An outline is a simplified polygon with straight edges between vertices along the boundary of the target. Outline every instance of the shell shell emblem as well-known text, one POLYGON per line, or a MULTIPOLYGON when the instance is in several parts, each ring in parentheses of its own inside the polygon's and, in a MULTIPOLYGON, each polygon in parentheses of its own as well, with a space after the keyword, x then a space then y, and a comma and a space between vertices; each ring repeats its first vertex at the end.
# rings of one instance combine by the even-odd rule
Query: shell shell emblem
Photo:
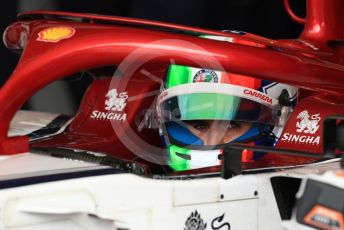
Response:
POLYGON ((37 41, 50 42, 56 43, 64 39, 67 39, 72 37, 75 33, 75 29, 71 27, 50 27, 39 32, 38 35, 37 41))

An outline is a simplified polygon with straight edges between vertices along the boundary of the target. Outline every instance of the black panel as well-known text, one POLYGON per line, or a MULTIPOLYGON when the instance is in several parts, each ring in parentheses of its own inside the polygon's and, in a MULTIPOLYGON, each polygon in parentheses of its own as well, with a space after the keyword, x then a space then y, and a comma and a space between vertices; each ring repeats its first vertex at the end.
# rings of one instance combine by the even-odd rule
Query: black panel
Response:
POLYGON ((282 220, 287 220, 291 219, 292 212, 296 201, 296 194, 298 191, 301 183, 301 179, 297 178, 283 177, 273 177, 275 178, 271 178, 272 187, 274 192, 275 197, 279 210, 280 215, 282 220))
MULTIPOLYGON (((20 56, 16 54, 9 51, 2 43, 2 38, 0 41, 0 58, 1 62, 0 75, 0 87, 3 85, 13 71, 20 56)), ((0 24, 0 33, 1 37, 7 26, 16 20, 17 8, 17 1, 0 1, 0 13, 1 17, 0 24)))

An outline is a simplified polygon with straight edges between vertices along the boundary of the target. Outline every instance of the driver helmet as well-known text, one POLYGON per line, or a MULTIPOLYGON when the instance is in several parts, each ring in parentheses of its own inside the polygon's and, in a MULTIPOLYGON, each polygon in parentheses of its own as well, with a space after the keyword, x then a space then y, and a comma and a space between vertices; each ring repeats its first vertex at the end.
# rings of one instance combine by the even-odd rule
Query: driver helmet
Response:
MULTIPOLYGON (((293 108, 297 102, 298 89, 296 87, 237 74, 208 69, 204 69, 178 65, 170 65, 167 73, 166 80, 157 101, 157 110, 159 122, 159 131, 168 153, 168 165, 176 171, 181 171, 219 165, 221 163, 219 159, 222 150, 201 150, 205 147, 221 145, 231 143, 251 143, 255 145, 272 146, 276 144, 286 122, 293 108)), ((243 155, 243 161, 252 161, 260 158, 263 154, 246 151, 243 155)))

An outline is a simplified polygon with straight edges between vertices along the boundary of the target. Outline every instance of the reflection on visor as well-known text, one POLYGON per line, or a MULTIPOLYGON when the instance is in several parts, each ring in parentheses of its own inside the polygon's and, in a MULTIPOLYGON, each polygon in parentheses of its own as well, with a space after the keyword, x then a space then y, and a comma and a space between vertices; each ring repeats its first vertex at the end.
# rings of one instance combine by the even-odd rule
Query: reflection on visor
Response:
POLYGON ((257 123, 270 124, 274 124, 275 118, 272 109, 257 102, 236 96, 224 94, 210 93, 195 93, 193 94, 186 94, 173 97, 161 102, 159 106, 160 116, 160 120, 164 123, 172 121, 203 120, 223 120, 246 121, 257 123))

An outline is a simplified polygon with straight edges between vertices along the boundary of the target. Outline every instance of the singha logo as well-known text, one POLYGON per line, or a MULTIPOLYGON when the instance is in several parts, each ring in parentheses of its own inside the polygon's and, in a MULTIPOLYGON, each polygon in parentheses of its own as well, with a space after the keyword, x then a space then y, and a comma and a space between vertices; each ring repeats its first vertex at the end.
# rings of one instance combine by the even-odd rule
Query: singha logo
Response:
POLYGON ((118 94, 116 89, 111 89, 113 90, 108 91, 107 95, 106 93, 105 109, 109 111, 123 111, 123 110, 126 106, 126 101, 128 98, 127 92, 123 92, 119 94, 118 94))
POLYGON ((184 230, 205 230, 207 225, 201 217, 197 210, 196 211, 191 213, 191 214, 188 218, 185 223, 186 227, 185 226, 184 230))
POLYGON ((320 116, 320 114, 315 114, 311 116, 308 112, 307 110, 300 112, 297 117, 297 119, 300 119, 300 121, 296 123, 296 127, 299 129, 295 130, 300 133, 304 133, 315 134, 319 128, 320 127, 318 124, 321 119, 320 116))

